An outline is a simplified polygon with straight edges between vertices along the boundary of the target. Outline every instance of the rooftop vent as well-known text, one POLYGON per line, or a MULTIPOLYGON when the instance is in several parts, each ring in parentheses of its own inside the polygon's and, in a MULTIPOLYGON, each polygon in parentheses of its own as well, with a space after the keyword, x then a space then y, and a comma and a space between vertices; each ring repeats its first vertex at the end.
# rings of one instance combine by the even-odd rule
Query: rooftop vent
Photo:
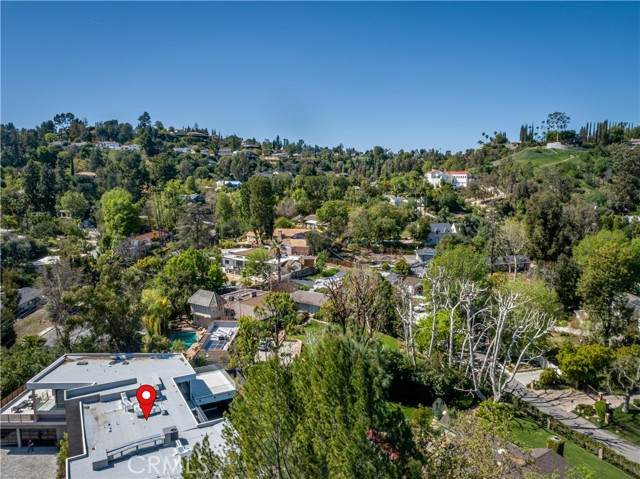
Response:
POLYGON ((89 364, 88 361, 79 361, 81 362, 77 362, 76 365, 80 366, 84 366, 89 364))

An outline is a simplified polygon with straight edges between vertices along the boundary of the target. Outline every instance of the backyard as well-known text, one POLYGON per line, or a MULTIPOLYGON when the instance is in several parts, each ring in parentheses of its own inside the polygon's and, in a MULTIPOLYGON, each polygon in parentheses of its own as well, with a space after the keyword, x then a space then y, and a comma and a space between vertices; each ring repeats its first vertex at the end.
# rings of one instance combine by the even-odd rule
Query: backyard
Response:
MULTIPOLYGON (((583 466, 593 473, 594 477, 613 479, 631 479, 630 476, 571 442, 566 440, 564 452, 564 457, 574 466, 583 466)), ((519 444, 532 448, 542 448, 546 447, 546 439, 550 436, 556 434, 540 426, 532 420, 523 415, 518 415, 511 422, 511 429, 512 439, 519 444)))

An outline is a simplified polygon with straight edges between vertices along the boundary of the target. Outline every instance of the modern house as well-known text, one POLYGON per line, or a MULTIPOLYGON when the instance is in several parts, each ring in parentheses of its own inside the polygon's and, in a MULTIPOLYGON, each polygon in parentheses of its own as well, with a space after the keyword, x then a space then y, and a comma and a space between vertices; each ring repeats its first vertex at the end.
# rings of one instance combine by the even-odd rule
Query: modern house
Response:
POLYGON ((402 197, 397 196, 389 194, 386 194, 382 196, 384 198, 390 202, 393 206, 399 207, 403 204, 408 202, 408 200, 402 197))
POLYGON ((194 154, 195 152, 194 150, 188 147, 175 147, 177 148, 173 148, 173 151, 179 154, 194 154))
POLYGON ((304 218, 304 225, 307 229, 312 230, 316 230, 318 227, 319 223, 316 215, 309 215, 304 218))
POLYGON ((37 446, 53 446, 67 431, 69 440, 66 479, 135 477, 139 478, 180 477, 181 458, 189 455, 194 446, 207 436, 215 451, 224 445, 222 434, 225 422, 222 413, 236 394, 235 383, 224 370, 205 368, 194 370, 182 354, 68 354, 61 357, 30 380, 5 403, 4 399, 0 412, 1 445, 25 447, 30 439, 37 446), (153 386, 157 396, 149 417, 145 419, 136 397, 136 390, 144 384, 153 386), (146 467, 153 462, 157 467, 146 467))
POLYGON ((258 307, 262 306, 267 292, 265 291, 254 289, 244 289, 221 295, 225 303, 225 313, 230 320, 236 320, 242 316, 249 316, 254 318, 258 317, 256 310, 258 307))
POLYGON ((426 241, 427 245, 432 246, 437 245, 442 238, 450 234, 458 234, 457 228, 455 224, 443 223, 430 223, 430 231, 426 241))
POLYGON ((432 186, 437 187, 441 186, 444 183, 452 185, 455 188, 466 188, 472 180, 472 177, 469 171, 444 171, 433 169, 426 173, 426 179, 432 186))

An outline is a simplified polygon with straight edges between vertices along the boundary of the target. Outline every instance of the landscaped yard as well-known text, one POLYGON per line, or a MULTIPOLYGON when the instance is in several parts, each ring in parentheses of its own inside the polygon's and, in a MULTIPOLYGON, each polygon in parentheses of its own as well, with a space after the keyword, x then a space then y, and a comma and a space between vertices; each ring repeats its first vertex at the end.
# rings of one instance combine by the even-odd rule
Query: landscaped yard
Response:
MULTIPOLYGON (((640 445, 640 409, 632 404, 630 404, 629 413, 623 413, 620 406, 612 411, 612 417, 613 421, 608 425, 603 426, 601 427, 635 444, 640 445)), ((600 427, 602 424, 597 421, 597 417, 593 417, 589 420, 600 427)))
POLYGON ((530 162, 536 167, 540 167, 569 160, 575 158, 577 162, 581 152, 577 150, 548 149, 544 148, 527 148, 512 155, 512 158, 519 163, 530 162))
MULTIPOLYGON (((596 456, 588 452, 584 449, 567 440, 566 440, 564 453, 564 457, 574 466, 581 466, 586 467, 593 473, 595 478, 620 479, 632 479, 628 475, 611 465, 601 460, 596 456)), ((537 448, 546 447, 546 439, 551 435, 557 435, 547 430, 525 416, 520 415, 511 421, 511 431, 513 440, 523 445, 533 448, 537 448)))
POLYGON ((392 405, 399 406, 403 413, 406 419, 411 419, 417 408, 418 407, 406 406, 396 402, 390 401, 388 401, 388 404, 392 405))

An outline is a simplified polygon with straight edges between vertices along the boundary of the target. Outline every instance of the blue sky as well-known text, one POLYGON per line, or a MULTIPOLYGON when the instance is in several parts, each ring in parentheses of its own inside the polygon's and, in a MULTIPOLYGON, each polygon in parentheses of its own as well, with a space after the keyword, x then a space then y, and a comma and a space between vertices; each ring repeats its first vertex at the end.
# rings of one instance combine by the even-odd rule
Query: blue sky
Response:
POLYGON ((434 148, 454 151, 475 146, 482 131, 504 130, 516 141, 521 123, 542 121, 549 112, 564 111, 573 119, 569 127, 577 128, 586 122, 606 119, 640 123, 640 3, 547 2, 299 3, 48 2, 1 2, 2 122, 30 128, 60 112, 71 112, 91 122, 112 119, 134 123, 144 110, 168 126, 198 125, 243 137, 305 139, 308 143, 331 146, 339 144, 364 149, 379 145, 393 149, 434 148))

